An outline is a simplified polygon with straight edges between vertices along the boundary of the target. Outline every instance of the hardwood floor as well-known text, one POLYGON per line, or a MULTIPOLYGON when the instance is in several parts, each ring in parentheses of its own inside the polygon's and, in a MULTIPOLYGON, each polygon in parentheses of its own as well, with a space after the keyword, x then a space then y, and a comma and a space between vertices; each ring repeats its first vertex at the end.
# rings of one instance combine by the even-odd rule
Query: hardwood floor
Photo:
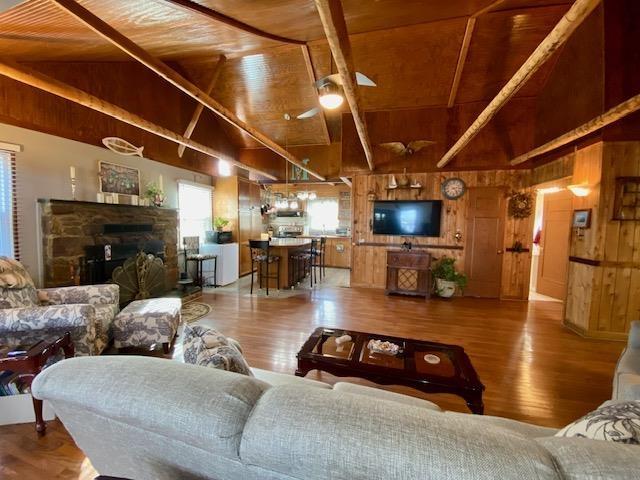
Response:
MULTIPOLYGON (((210 325, 241 342, 249 363, 256 367, 294 374, 296 363, 295 354, 312 330, 318 326, 338 327, 459 344, 465 348, 486 388, 484 399, 486 413, 558 428, 591 410, 610 397, 612 376, 617 358, 624 347, 623 343, 584 339, 561 326, 562 304, 553 302, 516 302, 459 298, 450 301, 436 299, 426 300, 403 297, 387 297, 379 290, 338 288, 319 289, 287 298, 270 298, 225 292, 204 294, 203 300, 213 306, 212 312, 197 323, 210 325)), ((40 479, 45 478, 92 478, 92 469, 59 422, 49 422, 48 434, 37 439, 32 425, 0 427, 0 478, 40 479)), ((451 395, 426 395, 410 389, 389 387, 389 389, 427 398, 450 410, 468 411, 462 399, 451 395)), ((307 377, 334 382, 336 377, 312 371, 307 377)), ((174 355, 181 355, 179 345, 174 355)))

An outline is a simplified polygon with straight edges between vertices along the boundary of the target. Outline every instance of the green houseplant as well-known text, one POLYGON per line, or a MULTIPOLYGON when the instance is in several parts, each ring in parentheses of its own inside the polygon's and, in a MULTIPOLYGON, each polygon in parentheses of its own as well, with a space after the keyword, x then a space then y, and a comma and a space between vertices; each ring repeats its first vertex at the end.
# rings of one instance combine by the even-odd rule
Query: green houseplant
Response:
POLYGON ((433 264, 431 268, 431 272, 435 279, 435 290, 438 295, 445 298, 448 298, 454 295, 456 288, 464 289, 467 283, 467 278, 465 274, 455 270, 455 259, 448 257, 442 257, 433 264))
POLYGON ((222 217, 215 217, 213 223, 213 225, 216 231, 220 232, 230 223, 229 220, 222 217))
POLYGON ((152 183, 147 184, 145 192, 144 197, 150 200, 155 206, 159 207, 163 205, 165 198, 164 191, 154 182, 150 182, 152 183))

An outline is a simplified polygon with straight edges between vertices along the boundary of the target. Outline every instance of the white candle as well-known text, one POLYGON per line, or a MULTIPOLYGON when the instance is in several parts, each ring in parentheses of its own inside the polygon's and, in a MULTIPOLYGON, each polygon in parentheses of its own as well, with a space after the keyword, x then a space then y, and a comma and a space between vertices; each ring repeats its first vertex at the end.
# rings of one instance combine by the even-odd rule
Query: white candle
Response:
POLYGON ((164 191, 163 186, 163 176, 161 175, 159 175, 158 186, 161 191, 164 191))
POLYGON ((70 169, 70 177, 71 179, 75 179, 76 177, 76 171, 74 166, 71 166, 70 169))

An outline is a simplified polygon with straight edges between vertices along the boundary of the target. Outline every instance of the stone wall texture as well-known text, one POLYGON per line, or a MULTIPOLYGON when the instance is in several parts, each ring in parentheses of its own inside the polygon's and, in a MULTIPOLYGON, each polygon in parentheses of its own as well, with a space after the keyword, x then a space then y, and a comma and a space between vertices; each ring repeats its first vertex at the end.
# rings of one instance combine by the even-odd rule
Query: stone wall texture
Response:
POLYGON ((165 258, 167 290, 175 287, 178 277, 177 240, 178 230, 177 210, 172 209, 126 205, 103 204, 90 202, 55 200, 41 200, 41 215, 43 250, 44 280, 45 287, 66 286, 74 283, 74 272, 78 272, 85 254, 85 246, 130 243, 151 238, 163 241, 165 245, 165 258), (153 224, 153 232, 133 235, 129 234, 111 234, 107 235, 103 233, 105 224, 153 224))

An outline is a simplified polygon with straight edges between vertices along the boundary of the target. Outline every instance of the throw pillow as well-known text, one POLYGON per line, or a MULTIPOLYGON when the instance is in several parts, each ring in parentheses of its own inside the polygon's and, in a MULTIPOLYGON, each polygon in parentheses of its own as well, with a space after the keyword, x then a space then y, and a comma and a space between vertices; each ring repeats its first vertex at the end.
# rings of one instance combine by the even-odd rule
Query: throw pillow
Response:
POLYGON ((0 288, 9 289, 22 289, 26 287, 34 288, 34 284, 29 274, 19 261, 4 256, 0 256, 0 288))
POLYGON ((640 444, 640 401, 631 401, 611 404, 601 407, 570 424, 558 432, 555 436, 560 437, 578 437, 599 440, 603 440, 636 445, 640 444))
POLYGON ((183 335, 183 355, 185 363, 211 367, 251 376, 253 375, 249 366, 239 350, 223 335, 213 329, 201 326, 191 326, 187 324, 184 328, 183 335))

